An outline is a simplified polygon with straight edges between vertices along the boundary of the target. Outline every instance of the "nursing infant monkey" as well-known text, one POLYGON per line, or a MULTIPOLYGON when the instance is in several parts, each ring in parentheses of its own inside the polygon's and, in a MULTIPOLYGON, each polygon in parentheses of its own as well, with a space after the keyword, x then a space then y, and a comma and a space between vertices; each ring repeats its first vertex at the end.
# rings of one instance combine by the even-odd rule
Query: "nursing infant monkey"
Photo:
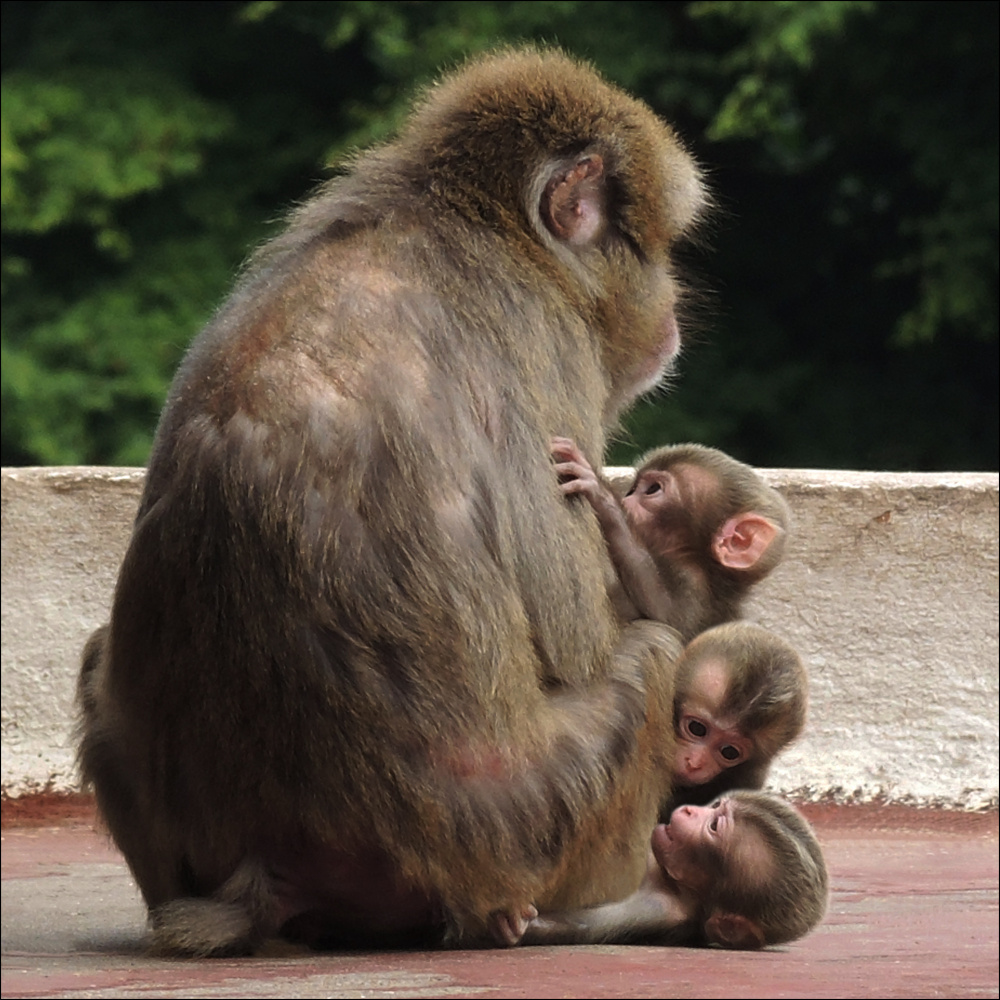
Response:
POLYGON ((756 625, 731 621, 749 587, 764 577, 780 561, 789 516, 783 500, 748 467, 713 449, 688 444, 661 449, 646 458, 621 502, 571 440, 559 437, 551 445, 564 494, 583 494, 595 510, 617 573, 610 593, 623 618, 649 617, 675 626, 687 639, 701 628, 715 625, 691 640, 678 663, 675 690, 675 726, 678 743, 673 768, 673 797, 653 833, 646 874, 638 890, 624 900, 569 912, 539 914, 534 907, 494 916, 493 933, 499 943, 574 943, 652 939, 677 943, 699 939, 729 947, 750 948, 791 940, 811 930, 826 908, 827 880, 822 854, 807 823, 787 803, 759 792, 738 791, 716 799, 722 789, 761 787, 772 757, 799 734, 804 721, 807 681, 800 659, 786 643, 756 625))

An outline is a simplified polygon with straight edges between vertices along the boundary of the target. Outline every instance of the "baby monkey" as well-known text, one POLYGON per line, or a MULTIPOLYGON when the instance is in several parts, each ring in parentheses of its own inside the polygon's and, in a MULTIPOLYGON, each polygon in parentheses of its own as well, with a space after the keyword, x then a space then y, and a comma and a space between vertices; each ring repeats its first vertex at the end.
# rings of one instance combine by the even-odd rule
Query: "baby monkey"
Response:
POLYGON ((680 802, 705 804, 731 788, 762 788, 773 758, 799 736, 804 725, 807 705, 807 674, 799 656, 789 644, 762 627, 748 622, 730 622, 707 630, 689 643, 676 664, 674 719, 677 740, 672 778, 673 797, 661 813, 662 819, 680 802))
POLYGON ((750 586, 765 577, 781 559, 789 518, 785 502, 751 468, 714 449, 696 445, 667 446, 648 455, 622 501, 596 473, 571 439, 555 438, 551 447, 564 494, 584 494, 597 514, 618 579, 609 587, 614 604, 626 618, 649 617, 676 627, 689 642, 676 667, 674 714, 677 743, 672 780, 673 796, 660 818, 681 802, 707 803, 729 788, 762 788, 773 757, 798 736, 804 726, 807 698, 807 674, 793 647, 758 625, 733 621, 750 586))
POLYGON ((618 578, 610 590, 613 602, 624 619, 647 618, 672 625, 686 642, 709 627, 735 619, 750 587, 768 575, 781 560, 790 516, 782 496, 766 484, 753 469, 718 450, 690 443, 657 449, 645 456, 627 493, 621 499, 595 471, 571 439, 555 438, 550 446, 564 495, 582 494, 594 509, 618 578))
POLYGON ((491 929, 498 943, 509 946, 520 944, 567 944, 645 942, 671 944, 714 944, 729 948, 751 949, 792 941, 811 931, 821 919, 827 906, 828 880, 824 859, 814 833, 803 817, 783 800, 761 792, 736 791, 706 806, 682 805, 675 810, 666 824, 657 825, 652 834, 646 874, 637 891, 623 900, 574 911, 539 914, 533 906, 518 914, 494 913, 491 929))

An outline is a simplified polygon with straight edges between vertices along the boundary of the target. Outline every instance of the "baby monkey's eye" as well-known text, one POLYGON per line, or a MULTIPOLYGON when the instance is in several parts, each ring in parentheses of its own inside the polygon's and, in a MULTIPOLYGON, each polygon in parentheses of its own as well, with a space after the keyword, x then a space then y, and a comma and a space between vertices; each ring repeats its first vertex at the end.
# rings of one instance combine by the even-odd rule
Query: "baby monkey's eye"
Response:
POLYGON ((712 819, 710 823, 710 829, 713 833, 718 832, 719 817, 715 815, 712 819))
POLYGON ((687 722, 687 729, 692 736, 699 738, 703 738, 707 735, 708 731, 707 727, 700 720, 692 719, 687 722))
POLYGON ((660 483, 654 480, 645 488, 644 492, 646 496, 654 495, 662 490, 660 483))
POLYGON ((726 745, 720 749, 720 753, 725 760, 730 761, 735 761, 739 759, 741 755, 740 750, 731 745, 726 745))

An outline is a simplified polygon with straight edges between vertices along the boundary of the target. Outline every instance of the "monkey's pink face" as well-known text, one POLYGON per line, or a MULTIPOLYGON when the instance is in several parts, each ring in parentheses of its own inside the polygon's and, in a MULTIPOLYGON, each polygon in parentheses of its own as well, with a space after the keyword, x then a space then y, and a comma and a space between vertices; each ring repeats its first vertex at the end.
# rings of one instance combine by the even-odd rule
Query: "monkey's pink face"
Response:
POLYGON ((659 556, 690 559, 695 512, 705 506, 707 499, 719 487, 711 472, 692 464, 679 462, 666 469, 643 468, 622 500, 622 507, 630 523, 649 550, 659 556))
POLYGON ((666 511, 681 511, 684 500, 679 481, 672 471, 648 469, 639 474, 622 501, 623 508, 630 523, 642 534, 643 529, 655 523, 662 523, 666 511))
POLYGON ((687 692, 677 714, 677 747, 674 760, 674 781, 677 786, 686 787, 704 784, 726 769, 750 760, 754 745, 735 724, 733 720, 721 714, 729 679, 728 671, 723 660, 705 659, 695 668, 687 692))
POLYGON ((720 869, 721 858, 732 850, 737 828, 737 821, 732 799, 722 798, 707 806, 683 805, 674 810, 668 823, 658 825, 653 832, 650 844, 655 861, 666 874, 676 881, 695 891, 702 891, 708 887, 720 869))
POLYGON ((706 806, 683 805, 674 810, 667 824, 660 824, 653 831, 650 846, 654 861, 667 876, 698 894, 703 894, 722 880, 735 877, 745 886, 755 883, 763 885, 774 876, 774 855, 758 828, 741 817, 737 803, 730 797, 723 797, 706 806))

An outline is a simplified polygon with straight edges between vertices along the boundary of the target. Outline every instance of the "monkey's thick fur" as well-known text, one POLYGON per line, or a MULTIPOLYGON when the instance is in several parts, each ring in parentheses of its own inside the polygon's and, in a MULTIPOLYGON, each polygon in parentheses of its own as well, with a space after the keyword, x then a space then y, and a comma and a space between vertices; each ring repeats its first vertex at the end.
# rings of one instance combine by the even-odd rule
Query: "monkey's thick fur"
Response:
POLYGON ((672 630, 647 621, 621 627, 606 599, 604 546, 590 512, 560 497, 547 455, 550 437, 567 433, 596 456, 623 407, 655 383, 678 346, 670 246, 693 224, 705 201, 697 169, 670 129, 640 104, 563 55, 528 50, 483 57, 430 89, 394 142, 362 154, 293 215, 286 232, 264 248, 182 363, 160 422, 141 503, 109 621, 87 644, 80 680, 82 770, 146 900, 158 949, 193 954, 234 954, 289 926, 309 941, 384 940, 440 921, 456 940, 480 933, 491 910, 526 905, 579 906, 626 894, 640 881, 672 744, 671 665, 680 650, 672 630))

